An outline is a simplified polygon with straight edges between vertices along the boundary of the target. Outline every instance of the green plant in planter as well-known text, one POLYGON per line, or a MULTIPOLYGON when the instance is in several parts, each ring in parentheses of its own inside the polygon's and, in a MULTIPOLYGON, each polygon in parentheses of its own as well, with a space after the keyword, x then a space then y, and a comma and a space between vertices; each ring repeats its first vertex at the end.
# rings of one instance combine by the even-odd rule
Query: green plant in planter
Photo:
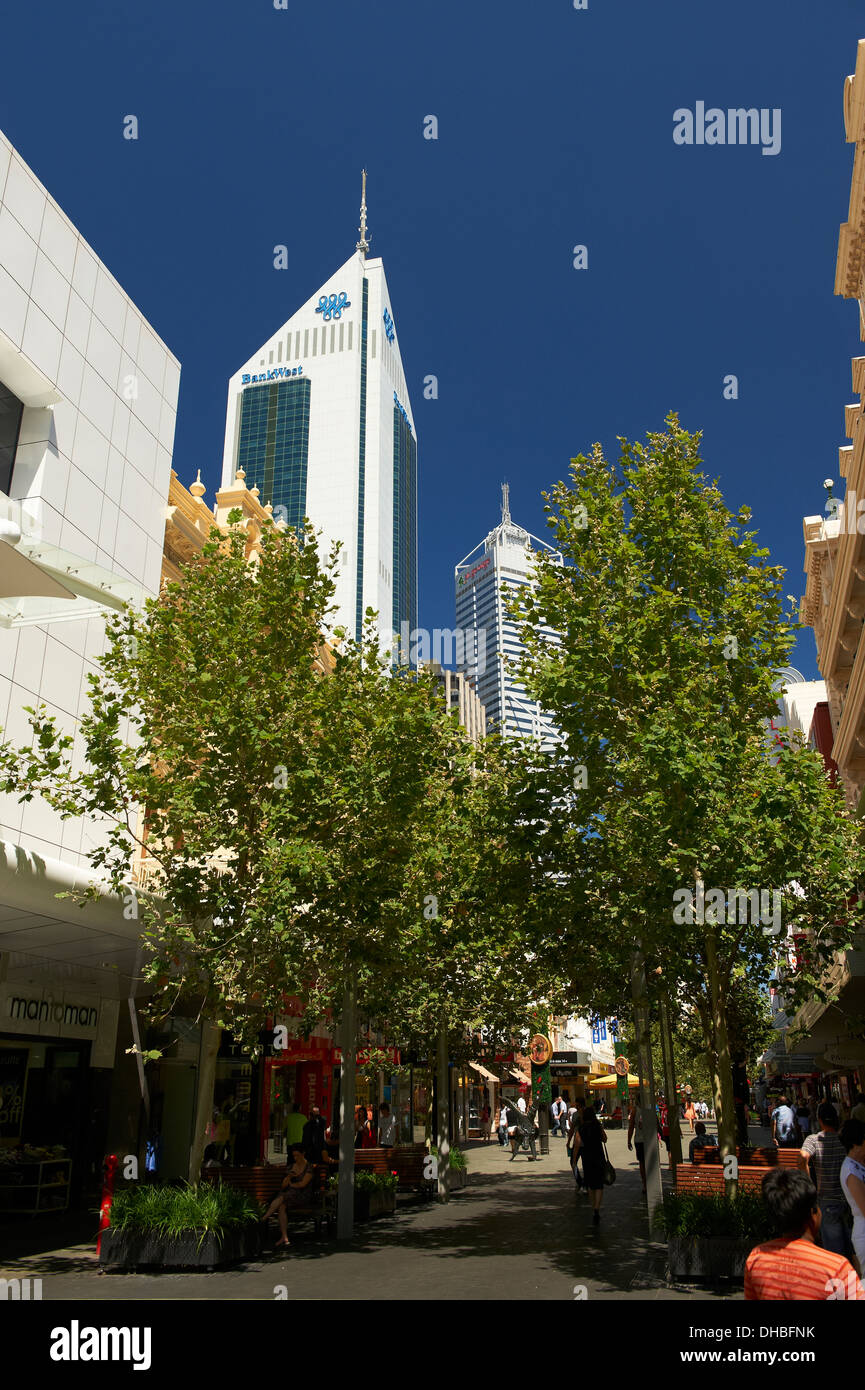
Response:
MULTIPOLYGON (((449 1167, 455 1171, 463 1171, 467 1169, 467 1160, 464 1152, 459 1148, 455 1146, 449 1150, 449 1167)), ((431 1146, 430 1151, 431 1155, 438 1158, 438 1150, 436 1146, 431 1146)))
MULTIPOLYGON (((354 1177, 354 1190, 359 1193, 369 1193, 381 1191, 392 1191, 397 1187, 398 1177, 392 1173, 377 1173, 361 1169, 356 1169, 354 1177)), ((336 1192, 338 1184, 338 1179, 335 1175, 328 1178, 327 1183, 328 1190, 336 1192)))
POLYGON ((155 1184, 124 1189, 115 1195, 110 1214, 110 1225, 115 1231, 154 1235, 163 1238, 179 1238, 185 1235, 197 1234, 202 1244, 208 1233, 222 1239, 228 1232, 258 1222, 259 1207, 248 1195, 230 1187, 205 1183, 174 1187, 155 1184))
POLYGON ((701 1239, 721 1237, 759 1241, 770 1239, 774 1234, 765 1204, 757 1194, 740 1192, 734 1202, 729 1202, 723 1194, 695 1194, 668 1192, 656 1213, 653 1225, 671 1239, 701 1239))

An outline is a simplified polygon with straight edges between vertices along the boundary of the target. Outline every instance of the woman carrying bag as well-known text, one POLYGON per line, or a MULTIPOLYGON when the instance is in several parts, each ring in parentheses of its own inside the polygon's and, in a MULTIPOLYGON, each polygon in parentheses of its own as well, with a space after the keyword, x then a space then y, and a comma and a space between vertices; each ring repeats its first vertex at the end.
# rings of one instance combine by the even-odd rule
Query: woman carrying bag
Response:
POLYGON ((593 1106, 589 1105, 584 1109, 581 1121, 573 1136, 572 1161, 576 1166, 577 1158, 582 1155, 584 1183, 591 1197, 593 1213, 593 1224, 598 1225, 600 1221, 600 1211, 604 1187, 608 1180, 608 1170, 611 1166, 606 1156, 605 1147, 607 1140, 606 1132, 598 1120, 593 1106))

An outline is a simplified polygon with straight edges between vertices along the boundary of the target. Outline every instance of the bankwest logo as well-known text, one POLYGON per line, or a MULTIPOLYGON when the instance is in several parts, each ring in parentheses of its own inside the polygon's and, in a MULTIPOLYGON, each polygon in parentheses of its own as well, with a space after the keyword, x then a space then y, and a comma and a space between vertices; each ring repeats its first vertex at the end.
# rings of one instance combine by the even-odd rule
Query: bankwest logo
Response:
POLYGON ((55 1361, 115 1361, 131 1362, 135 1371, 151 1369, 151 1329, 134 1327, 80 1327, 78 1320, 72 1320, 69 1327, 55 1327, 51 1333, 50 1358, 55 1361))

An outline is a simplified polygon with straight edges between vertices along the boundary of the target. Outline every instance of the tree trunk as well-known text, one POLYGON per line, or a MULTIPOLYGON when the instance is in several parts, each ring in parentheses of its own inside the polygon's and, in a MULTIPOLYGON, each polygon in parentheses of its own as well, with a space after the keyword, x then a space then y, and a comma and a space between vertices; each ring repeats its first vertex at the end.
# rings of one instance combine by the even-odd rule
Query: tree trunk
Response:
POLYGON ((357 1030, 356 973, 351 970, 345 990, 341 1026, 341 1069, 338 1182, 337 1193, 337 1240, 350 1240, 353 1234, 354 1198, 354 1166, 357 1030))
POLYGON ((450 1109, 449 1078, 448 1034, 446 1027, 442 1024, 437 1035, 437 1148, 438 1152, 437 1173, 437 1193, 439 1202, 446 1202, 449 1197, 449 1157, 450 1153, 449 1114, 450 1109))
POLYGON ((711 996, 711 1016, 715 1048, 713 1071, 713 1088, 715 1093, 719 1148, 726 1175, 725 1192, 728 1199, 733 1200, 737 1193, 736 1133, 737 1132, 732 1076, 732 1069, 727 1030, 725 1000, 721 984, 717 953, 717 942, 711 924, 707 923, 705 932, 706 954, 711 996), (732 1158, 732 1164, 727 1161, 732 1158))
POLYGON ((657 1138, 657 1120, 655 1108, 649 1005, 643 955, 639 946, 632 957, 631 976, 635 1031, 639 1059, 640 1091, 647 1199, 650 1227, 655 1210, 664 1199, 657 1138))
POLYGON ((208 1019, 202 1019, 193 1137, 190 1153, 188 1181, 196 1184, 200 1179, 204 1153, 207 1143, 207 1130, 212 1118, 216 1065, 216 1061, 221 1039, 221 1030, 208 1019))
POLYGON ((666 997, 661 996, 659 1000, 661 1041, 665 1076, 665 1084, 671 1155, 674 1167, 683 1162, 682 1142, 676 1081, 672 1033, 669 1018, 669 1006, 666 997))

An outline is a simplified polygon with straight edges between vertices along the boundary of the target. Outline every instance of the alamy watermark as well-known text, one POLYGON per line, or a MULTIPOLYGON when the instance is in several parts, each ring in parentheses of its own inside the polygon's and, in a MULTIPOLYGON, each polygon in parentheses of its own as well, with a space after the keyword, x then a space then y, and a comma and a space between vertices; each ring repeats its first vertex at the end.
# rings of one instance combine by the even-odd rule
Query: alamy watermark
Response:
POLYGON ((707 107, 703 100, 695 102, 695 109, 679 108, 673 113, 673 141, 679 145, 762 145, 762 155, 776 156, 781 150, 781 108, 748 108, 724 109, 707 107))
POLYGON ((395 634, 392 657, 394 665, 410 665, 415 666, 435 662, 444 667, 454 665, 458 668, 471 667, 472 674, 483 675, 486 669, 486 630, 469 627, 462 629, 437 629, 410 628, 408 621, 402 621, 399 635, 395 634))
POLYGON ((683 888, 673 891, 673 922, 679 925, 703 924, 707 921, 726 922, 730 924, 760 923, 763 927, 763 934, 769 936, 779 935, 781 929, 782 895, 780 890, 768 890, 736 888, 726 890, 718 888, 706 890, 702 880, 696 880, 696 890, 683 888))

